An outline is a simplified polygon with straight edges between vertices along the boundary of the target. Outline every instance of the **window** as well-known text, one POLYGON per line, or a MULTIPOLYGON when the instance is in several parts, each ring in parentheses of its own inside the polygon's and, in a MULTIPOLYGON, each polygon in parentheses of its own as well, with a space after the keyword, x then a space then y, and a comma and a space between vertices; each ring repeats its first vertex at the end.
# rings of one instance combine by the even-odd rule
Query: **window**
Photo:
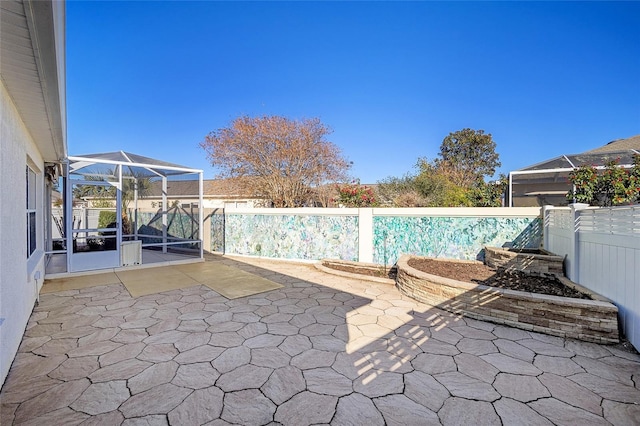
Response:
POLYGON ((36 249, 37 236, 36 229, 36 201, 37 195, 36 174, 28 165, 26 168, 26 201, 27 223, 27 259, 33 254, 36 249))

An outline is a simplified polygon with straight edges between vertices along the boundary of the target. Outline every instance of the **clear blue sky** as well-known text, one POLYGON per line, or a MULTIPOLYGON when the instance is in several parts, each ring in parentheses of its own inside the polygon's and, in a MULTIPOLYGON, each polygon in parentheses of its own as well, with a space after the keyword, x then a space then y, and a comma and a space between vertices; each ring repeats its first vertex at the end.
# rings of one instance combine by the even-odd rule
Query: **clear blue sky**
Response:
POLYGON ((239 115, 280 115, 295 119, 317 117, 334 130, 330 138, 354 164, 351 174, 366 184, 411 172, 418 157, 434 158, 445 135, 463 128, 483 129, 494 136, 504 173, 559 155, 578 153, 616 139, 640 134, 640 2, 132 2, 67 2, 67 86, 69 151, 73 155, 123 150, 204 170, 206 179, 216 175, 198 144, 208 132, 224 127, 239 115))

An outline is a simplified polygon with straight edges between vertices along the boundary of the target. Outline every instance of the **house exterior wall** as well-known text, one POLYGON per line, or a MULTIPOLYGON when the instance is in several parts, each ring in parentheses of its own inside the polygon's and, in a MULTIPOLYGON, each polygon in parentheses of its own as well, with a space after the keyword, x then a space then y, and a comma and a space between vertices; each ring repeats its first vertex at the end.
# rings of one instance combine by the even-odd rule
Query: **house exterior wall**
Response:
POLYGON ((555 183, 536 183, 530 184, 514 183, 512 197, 512 207, 541 207, 546 205, 565 206, 570 202, 566 199, 566 195, 572 187, 568 182, 557 182, 555 183), (526 195, 532 193, 536 195, 526 195))
MULTIPOLYGON (((254 208, 256 200, 247 198, 220 198, 215 196, 204 194, 203 197, 203 207, 210 209, 219 209, 227 207, 231 207, 254 208)), ((148 197, 144 198, 138 199, 137 205, 140 210, 151 210, 158 209, 162 199, 158 197, 148 197)), ((167 198, 167 202, 170 208, 176 200, 179 201, 179 204, 193 203, 197 204, 199 201, 197 197, 187 196, 180 197, 178 196, 169 196, 167 198)), ((134 204, 132 201, 127 208, 134 209, 134 204)))
POLYGON ((44 279, 44 223, 43 218, 44 196, 43 159, 7 91, 4 85, 1 81, 0 106, 1 127, 0 134, 0 182, 2 182, 2 194, 0 205, 0 343, 0 385, 4 381, 20 343, 26 326, 44 279), (37 242, 36 251, 27 260, 27 248, 26 231, 27 227, 26 206, 26 168, 28 164, 36 174, 37 197, 36 202, 37 242))

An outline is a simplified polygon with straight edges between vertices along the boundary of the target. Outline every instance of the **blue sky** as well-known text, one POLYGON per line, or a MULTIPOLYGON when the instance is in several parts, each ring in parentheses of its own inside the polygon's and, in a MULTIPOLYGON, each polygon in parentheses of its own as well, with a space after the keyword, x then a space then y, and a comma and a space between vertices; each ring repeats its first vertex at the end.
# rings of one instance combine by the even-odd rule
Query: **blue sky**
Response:
POLYGON ((640 2, 119 2, 67 2, 67 100, 69 152, 73 155, 123 150, 204 170, 206 179, 216 175, 199 144, 209 132, 226 126, 237 116, 281 115, 296 119, 317 117, 334 130, 329 138, 353 164, 352 175, 366 184, 412 172, 418 157, 435 158, 445 135, 463 128, 483 129, 494 137, 504 173, 559 155, 578 153, 640 132, 640 2))

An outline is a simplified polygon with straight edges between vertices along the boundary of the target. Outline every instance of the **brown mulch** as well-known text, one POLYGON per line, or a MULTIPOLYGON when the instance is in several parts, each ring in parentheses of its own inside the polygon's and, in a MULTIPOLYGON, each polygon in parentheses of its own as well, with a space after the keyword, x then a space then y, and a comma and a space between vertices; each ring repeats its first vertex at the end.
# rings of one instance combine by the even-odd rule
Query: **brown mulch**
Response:
POLYGON ((591 299, 588 295, 563 284, 553 276, 536 276, 517 271, 507 271, 503 269, 495 269, 483 264, 462 263, 420 258, 412 258, 407 262, 411 267, 430 274, 465 282, 470 282, 488 286, 520 291, 574 298, 591 299))

